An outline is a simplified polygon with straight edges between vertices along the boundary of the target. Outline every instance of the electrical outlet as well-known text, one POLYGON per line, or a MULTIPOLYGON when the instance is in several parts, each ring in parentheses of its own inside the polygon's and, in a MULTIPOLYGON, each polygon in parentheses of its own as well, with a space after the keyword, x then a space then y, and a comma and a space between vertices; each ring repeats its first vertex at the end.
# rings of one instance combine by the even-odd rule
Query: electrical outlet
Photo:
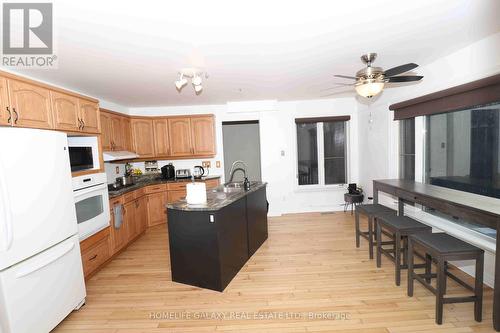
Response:
POLYGON ((221 167, 221 165, 220 161, 216 161, 216 167, 219 168, 221 167))
POLYGON ((210 168, 211 166, 211 162, 209 161, 202 161, 202 167, 205 168, 210 168))
POLYGON ((120 173, 119 166, 116 166, 115 169, 115 173, 118 174, 120 173))

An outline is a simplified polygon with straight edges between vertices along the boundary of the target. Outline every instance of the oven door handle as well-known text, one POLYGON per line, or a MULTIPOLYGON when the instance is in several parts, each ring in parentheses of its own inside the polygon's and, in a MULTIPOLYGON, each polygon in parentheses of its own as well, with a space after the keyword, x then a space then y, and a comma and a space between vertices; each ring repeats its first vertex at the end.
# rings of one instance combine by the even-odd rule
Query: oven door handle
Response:
POLYGON ((77 199, 80 197, 93 192, 103 192, 103 190, 107 192, 107 184, 103 183, 103 184, 96 185, 86 188, 74 191, 75 199, 77 199))

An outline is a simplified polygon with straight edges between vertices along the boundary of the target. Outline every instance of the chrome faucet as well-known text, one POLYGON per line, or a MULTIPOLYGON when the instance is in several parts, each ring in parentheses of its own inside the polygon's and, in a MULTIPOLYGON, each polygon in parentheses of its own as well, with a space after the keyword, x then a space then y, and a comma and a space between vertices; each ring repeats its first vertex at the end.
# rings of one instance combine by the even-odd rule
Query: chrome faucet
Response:
POLYGON ((238 170, 242 170, 244 174, 244 178, 247 179, 247 166, 245 162, 241 160, 237 160, 233 162, 233 163, 230 170, 230 177, 229 182, 232 182, 234 175, 234 173, 238 170), (237 165, 239 164, 243 165, 243 168, 239 167, 240 168, 235 168, 236 164, 237 165))

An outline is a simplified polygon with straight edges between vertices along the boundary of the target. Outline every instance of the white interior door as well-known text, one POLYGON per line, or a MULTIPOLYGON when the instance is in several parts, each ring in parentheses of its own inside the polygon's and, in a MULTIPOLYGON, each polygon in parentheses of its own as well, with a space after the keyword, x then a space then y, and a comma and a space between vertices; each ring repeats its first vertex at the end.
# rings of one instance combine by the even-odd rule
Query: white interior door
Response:
POLYGON ((32 256, 64 240, 77 233, 77 227, 66 134, 58 132, 42 130, 0 127, 0 232, 0 271, 32 256))
POLYGON ((86 295, 83 274, 78 237, 76 235, 63 242, 31 258, 0 272, 0 324, 0 332, 7 333, 18 333, 49 332, 58 324, 74 309, 84 300, 86 295))

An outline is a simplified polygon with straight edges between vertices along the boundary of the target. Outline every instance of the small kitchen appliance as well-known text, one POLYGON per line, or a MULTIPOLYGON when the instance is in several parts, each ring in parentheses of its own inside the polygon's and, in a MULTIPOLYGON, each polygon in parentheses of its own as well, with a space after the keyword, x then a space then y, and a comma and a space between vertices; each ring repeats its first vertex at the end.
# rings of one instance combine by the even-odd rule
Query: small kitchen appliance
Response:
POLYGON ((162 178, 162 179, 167 180, 174 180, 176 176, 175 169, 175 167, 171 164, 173 163, 169 163, 161 168, 162 178))
POLYGON ((195 166, 193 169, 193 175, 195 179, 201 179, 205 174, 205 169, 201 166, 195 166))
POLYGON ((191 173, 189 169, 177 169, 175 172, 176 178, 181 179, 186 179, 191 178, 191 173))

